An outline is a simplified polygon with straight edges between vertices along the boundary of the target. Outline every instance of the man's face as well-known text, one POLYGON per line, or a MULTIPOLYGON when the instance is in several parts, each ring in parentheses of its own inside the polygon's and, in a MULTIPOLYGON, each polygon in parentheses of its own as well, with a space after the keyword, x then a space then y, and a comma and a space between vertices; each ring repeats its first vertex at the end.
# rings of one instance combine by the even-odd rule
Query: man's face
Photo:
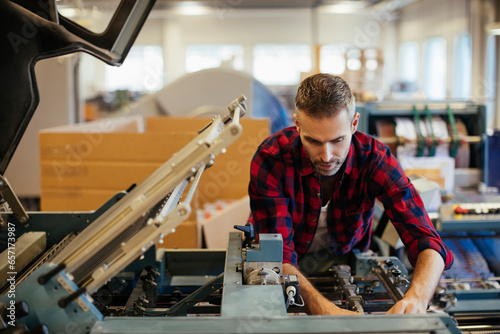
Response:
POLYGON ((336 174, 341 167, 345 160, 349 151, 352 135, 356 130, 358 125, 359 115, 357 112, 352 120, 350 118, 347 110, 343 110, 334 117, 320 119, 307 116, 304 112, 298 111, 294 114, 295 124, 300 135, 304 148, 317 172, 321 175, 326 176, 332 176, 336 174))

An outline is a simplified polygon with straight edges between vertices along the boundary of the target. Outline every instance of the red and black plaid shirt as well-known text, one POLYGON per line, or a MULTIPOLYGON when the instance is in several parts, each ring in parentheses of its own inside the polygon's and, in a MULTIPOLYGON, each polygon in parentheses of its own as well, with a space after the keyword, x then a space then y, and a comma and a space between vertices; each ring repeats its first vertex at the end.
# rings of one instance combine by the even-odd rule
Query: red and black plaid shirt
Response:
MULTIPOLYGON (((387 146, 370 136, 357 131, 353 136, 348 155, 340 171, 341 177, 331 197, 327 215, 327 225, 332 247, 337 255, 346 253, 354 248, 365 250, 369 247, 373 220, 375 198, 379 199, 383 204, 403 243, 407 246, 409 262, 414 266, 418 255, 421 251, 430 248, 436 250, 444 258, 446 269, 451 267, 453 260, 452 253, 442 241, 432 224, 424 207, 422 200, 387 146)), ((316 230, 322 204, 320 179, 303 147, 298 133, 295 127, 289 127, 269 137, 261 144, 253 158, 251 165, 251 178, 249 186, 250 203, 252 214, 250 220, 254 225, 257 233, 282 233, 284 244, 283 262, 295 264, 310 248, 316 230)))

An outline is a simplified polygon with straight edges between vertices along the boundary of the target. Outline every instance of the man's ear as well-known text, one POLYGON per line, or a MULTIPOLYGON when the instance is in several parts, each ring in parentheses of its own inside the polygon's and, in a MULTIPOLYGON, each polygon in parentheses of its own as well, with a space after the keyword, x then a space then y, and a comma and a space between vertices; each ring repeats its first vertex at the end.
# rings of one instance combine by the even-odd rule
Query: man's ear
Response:
POLYGON ((296 128, 297 128, 298 131, 299 127, 298 117, 296 113, 293 114, 293 115, 296 128))
POLYGON ((359 120, 360 114, 357 112, 356 112, 353 118, 352 125, 352 133, 354 134, 357 130, 359 124, 359 120))

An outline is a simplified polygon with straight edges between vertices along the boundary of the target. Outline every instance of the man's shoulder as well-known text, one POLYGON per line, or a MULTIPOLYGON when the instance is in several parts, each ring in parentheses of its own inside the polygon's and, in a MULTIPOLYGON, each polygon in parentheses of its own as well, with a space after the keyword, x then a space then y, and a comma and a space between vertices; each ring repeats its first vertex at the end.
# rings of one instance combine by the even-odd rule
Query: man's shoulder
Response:
POLYGON ((259 147, 257 151, 271 155, 282 155, 293 152, 299 148, 300 144, 300 137, 295 127, 287 127, 272 135, 265 139, 259 147))
POLYGON ((391 155, 392 155, 388 146, 379 140, 368 134, 361 132, 357 131, 353 136, 352 142, 354 154, 353 159, 353 164, 360 168, 363 166, 376 166, 381 162, 390 159, 391 155))
POLYGON ((386 151, 387 145, 370 135, 360 131, 356 131, 353 136, 353 143, 357 149, 367 154, 370 153, 374 153, 378 154, 386 151))

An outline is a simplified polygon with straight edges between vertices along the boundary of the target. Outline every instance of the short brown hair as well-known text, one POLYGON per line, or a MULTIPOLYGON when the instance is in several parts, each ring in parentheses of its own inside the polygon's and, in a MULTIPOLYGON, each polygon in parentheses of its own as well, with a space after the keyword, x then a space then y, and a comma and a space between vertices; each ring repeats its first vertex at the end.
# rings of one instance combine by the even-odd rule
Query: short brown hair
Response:
POLYGON ((341 77, 324 73, 320 73, 308 77, 300 83, 295 100, 295 107, 297 111, 304 112, 307 116, 315 118, 335 117, 344 109, 348 111, 351 119, 355 116, 355 99, 347 83, 341 77))

